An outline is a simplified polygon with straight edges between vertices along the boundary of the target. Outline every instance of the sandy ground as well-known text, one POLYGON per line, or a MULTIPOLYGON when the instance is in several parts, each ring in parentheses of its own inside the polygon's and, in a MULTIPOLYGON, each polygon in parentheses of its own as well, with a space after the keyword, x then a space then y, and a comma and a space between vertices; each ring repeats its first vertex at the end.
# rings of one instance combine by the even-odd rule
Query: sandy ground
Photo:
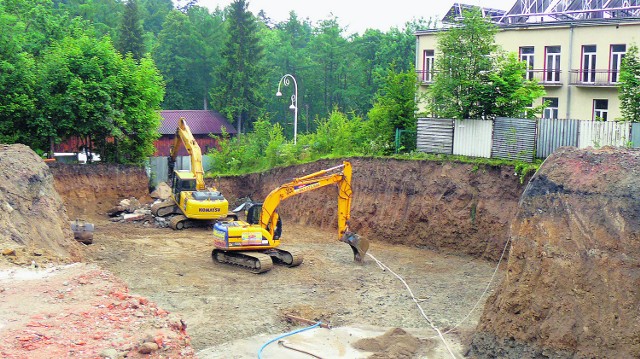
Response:
MULTIPOLYGON (((415 354, 420 358, 428 353, 430 358, 451 357, 415 304, 404 285, 388 271, 383 271, 369 256, 364 264, 354 263, 351 248, 335 239, 336 234, 294 225, 284 227, 283 244, 304 253, 305 261, 301 266, 294 268, 276 266, 269 272, 257 276, 238 267, 213 263, 210 254, 212 247, 210 232, 204 228, 179 231, 133 223, 114 223, 97 218, 93 245, 86 246, 87 259, 110 271, 126 282, 132 292, 147 297, 165 310, 184 318, 193 348, 202 358, 254 358, 260 346, 275 336, 308 325, 286 321, 285 313, 331 324, 335 329, 315 329, 304 333, 307 342, 339 341, 347 349, 354 338, 379 335, 389 328, 403 328, 424 341, 415 354)), ((369 252, 406 280, 426 315, 443 333, 462 323, 444 337, 458 357, 462 357, 469 332, 476 326, 485 298, 471 315, 465 319, 483 292, 495 269, 495 264, 474 258, 446 255, 416 248, 383 244, 370 237, 371 247, 369 252)), ((267 350, 286 350, 275 342, 267 350)), ((346 358, 357 358, 345 351, 346 358)), ((323 353, 329 357, 341 357, 330 353, 323 353)))

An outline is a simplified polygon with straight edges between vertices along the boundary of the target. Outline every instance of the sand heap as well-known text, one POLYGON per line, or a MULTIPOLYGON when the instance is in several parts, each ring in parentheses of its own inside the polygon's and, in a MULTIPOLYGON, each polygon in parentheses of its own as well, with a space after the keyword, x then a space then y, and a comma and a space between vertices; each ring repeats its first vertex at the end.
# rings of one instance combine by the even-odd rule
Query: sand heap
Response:
POLYGON ((488 300, 471 346, 470 355, 481 358, 640 358, 640 211, 640 150, 603 148, 599 150, 589 149, 561 148, 548 158, 528 185, 521 199, 517 215, 511 229, 512 244, 505 278, 497 290, 488 300))
POLYGON ((46 258, 54 257, 60 259, 79 259, 78 251, 80 246, 74 239, 64 205, 60 197, 54 188, 54 179, 46 163, 28 147, 23 145, 0 145, 0 248, 3 252, 4 257, 16 263, 25 262, 25 257, 35 256, 46 258))

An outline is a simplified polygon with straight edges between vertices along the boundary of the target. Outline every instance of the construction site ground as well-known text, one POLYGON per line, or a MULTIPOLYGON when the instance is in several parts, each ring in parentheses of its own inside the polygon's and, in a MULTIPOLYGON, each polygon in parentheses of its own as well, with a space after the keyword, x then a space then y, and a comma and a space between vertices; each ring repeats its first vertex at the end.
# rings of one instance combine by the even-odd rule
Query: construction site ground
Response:
MULTIPOLYGON (((507 166, 477 166, 447 162, 351 158, 354 170, 350 228, 372 243, 364 263, 354 263, 351 247, 337 240, 336 188, 327 187, 287 201, 278 208, 283 222, 282 245, 304 254, 304 264, 294 268, 278 267, 257 276, 241 268, 216 263, 211 259, 212 233, 208 227, 176 231, 156 225, 157 219, 144 213, 112 218, 114 206, 129 211, 152 203, 144 167, 105 165, 50 166, 22 144, 0 147, 0 189, 0 358, 255 358, 263 348, 263 358, 453 358, 638 358, 638 234, 640 153, 636 150, 610 148, 581 150, 567 147, 557 150, 528 182, 507 166), (74 241, 71 226, 77 218, 95 224, 94 243, 87 245, 74 241), (319 321, 333 329, 315 328, 286 338, 281 335, 308 327, 319 321), (509 257, 498 265, 506 249, 509 257)), ((278 186, 300 176, 335 166, 336 160, 327 160, 238 177, 206 179, 228 197, 232 209, 247 198, 261 199, 278 186)))
MULTIPOLYGON (((211 258, 212 236, 209 228, 191 228, 182 232, 156 226, 152 217, 138 222, 112 222, 107 213, 123 199, 134 197, 150 205, 145 169, 108 165, 80 166, 46 165, 25 146, 1 146, 0 173, 11 179, 0 186, 2 217, 0 272, 0 356, 11 358, 90 357, 150 357, 255 358, 260 347, 275 337, 311 324, 288 320, 287 315, 330 324, 334 329, 313 329, 268 346, 263 357, 292 358, 309 356, 283 346, 295 347, 325 358, 451 358, 464 356, 487 298, 504 274, 499 270, 488 288, 508 236, 507 231, 522 188, 510 169, 488 167, 477 172, 472 166, 443 163, 350 159, 354 166, 353 229, 372 243, 368 252, 390 268, 384 271, 370 256, 362 264, 354 262, 351 248, 336 239, 336 188, 326 188, 283 203, 279 208, 284 221, 282 245, 303 252, 304 264, 294 268, 275 266, 271 271, 257 276, 242 268, 215 263, 211 258), (67 221, 80 218, 96 225, 92 245, 75 243, 67 221), (402 282, 394 273, 403 278, 415 297, 402 282), (440 339, 434 327, 441 331, 445 340, 440 339)), ((215 183, 234 207, 243 197, 264 198, 269 191, 294 177, 334 166, 336 161, 323 161, 237 178, 218 179, 215 183)))
MULTIPOLYGON (((369 256, 363 264, 354 263, 351 249, 345 244, 337 241, 335 233, 292 224, 284 229, 283 238, 293 238, 286 246, 303 251, 305 260, 301 266, 293 268, 277 267, 265 274, 255 275, 237 267, 214 263, 211 258, 212 242, 210 230, 198 228, 177 232, 167 228, 158 228, 138 223, 112 223, 105 219, 95 218, 96 228, 93 245, 86 247, 86 258, 122 278, 128 285, 131 292, 147 297, 169 312, 178 314, 185 320, 192 345, 199 357, 206 358, 255 357, 260 346, 276 335, 308 325, 303 323, 290 323, 285 315, 289 314, 315 321, 321 321, 333 325, 335 334, 326 329, 317 329, 304 334, 306 344, 298 347, 315 349, 316 356, 336 357, 332 350, 345 349, 344 357, 365 357, 374 353, 354 350, 350 344, 362 337, 376 337, 393 328, 403 328, 422 341, 414 354, 403 357, 450 357, 443 344, 415 304, 404 284, 388 271, 383 271, 369 256), (318 345, 326 340, 334 340, 334 346, 318 345), (344 326, 354 329, 339 329, 344 326)), ((403 278, 410 287, 429 320, 443 332, 459 326, 444 337, 453 350, 461 357, 464 342, 477 323, 484 300, 480 302, 470 316, 466 318, 482 295, 495 269, 495 264, 469 257, 439 254, 432 251, 376 241, 372 244, 369 252, 403 278)), ((264 351, 266 358, 270 351, 279 350, 292 356, 296 353, 275 343, 264 351)))

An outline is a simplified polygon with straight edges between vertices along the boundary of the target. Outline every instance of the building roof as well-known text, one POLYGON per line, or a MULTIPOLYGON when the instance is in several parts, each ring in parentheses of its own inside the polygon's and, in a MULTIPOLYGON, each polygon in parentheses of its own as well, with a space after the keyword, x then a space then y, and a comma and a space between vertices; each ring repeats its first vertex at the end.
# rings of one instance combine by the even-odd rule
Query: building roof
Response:
POLYGON ((234 126, 229 123, 225 117, 216 111, 202 110, 164 110, 160 112, 163 119, 159 131, 161 135, 174 135, 178 125, 179 117, 184 117, 193 135, 221 134, 223 125, 228 134, 236 134, 237 132, 234 126))

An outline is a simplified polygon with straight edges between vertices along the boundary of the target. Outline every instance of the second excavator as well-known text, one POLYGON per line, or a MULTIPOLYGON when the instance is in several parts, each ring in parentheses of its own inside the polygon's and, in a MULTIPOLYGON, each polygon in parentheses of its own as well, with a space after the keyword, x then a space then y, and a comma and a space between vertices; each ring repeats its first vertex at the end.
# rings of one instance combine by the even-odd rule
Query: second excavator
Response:
POLYGON ((355 261, 363 261, 369 246, 369 241, 351 231, 349 227, 352 193, 351 181, 352 175, 352 168, 350 162, 344 161, 342 165, 323 170, 295 179, 288 183, 282 185, 271 192, 262 203, 247 203, 245 210, 247 221, 224 221, 215 223, 213 227, 214 243, 215 248, 212 252, 213 261, 232 264, 248 268, 254 273, 262 273, 271 269, 274 262, 292 267, 302 264, 303 259, 302 254, 295 251, 278 248, 281 240, 282 224, 277 208, 282 201, 293 196, 333 184, 338 186, 338 239, 350 245, 353 252, 355 261))
POLYGON ((237 219, 237 215, 228 211, 228 202, 222 194, 213 187, 207 188, 205 184, 201 150, 184 118, 180 117, 168 160, 168 175, 172 190, 170 198, 162 202, 152 205, 151 211, 154 216, 170 218, 169 223, 170 227, 177 230, 195 226, 207 226, 218 220, 237 219), (176 159, 182 143, 191 157, 191 170, 187 171, 179 170, 174 170, 176 159))

